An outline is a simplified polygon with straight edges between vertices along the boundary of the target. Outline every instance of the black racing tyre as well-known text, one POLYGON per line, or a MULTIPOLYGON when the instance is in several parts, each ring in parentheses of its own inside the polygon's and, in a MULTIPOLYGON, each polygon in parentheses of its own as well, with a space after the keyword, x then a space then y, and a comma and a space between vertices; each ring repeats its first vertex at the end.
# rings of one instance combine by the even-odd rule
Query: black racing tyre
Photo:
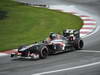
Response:
POLYGON ((40 58, 43 59, 47 58, 48 54, 48 51, 47 47, 43 47, 40 51, 40 58))
POLYGON ((16 55, 12 54, 11 53, 10 57, 14 57, 16 55))
POLYGON ((83 40, 79 39, 78 39, 74 41, 74 48, 77 50, 81 50, 83 48, 84 44, 83 40))

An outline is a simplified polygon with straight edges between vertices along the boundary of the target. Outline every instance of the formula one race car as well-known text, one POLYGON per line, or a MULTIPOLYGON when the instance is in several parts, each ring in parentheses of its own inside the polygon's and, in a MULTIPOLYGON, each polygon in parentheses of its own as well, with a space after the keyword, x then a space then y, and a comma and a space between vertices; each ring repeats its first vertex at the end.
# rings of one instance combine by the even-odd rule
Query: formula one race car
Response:
MULTIPOLYGON (((18 57, 27 58, 28 57, 32 59, 42 58, 43 59, 47 57, 47 56, 51 54, 55 54, 63 52, 66 52, 74 50, 78 50, 82 49, 84 44, 82 38, 81 40, 79 30, 69 29, 65 29, 67 30, 64 30, 62 35, 60 35, 61 37, 59 39, 57 38, 49 41, 49 44, 47 40, 45 40, 41 42, 37 43, 34 43, 30 45, 26 46, 21 46, 19 47, 17 52, 11 54, 11 57, 18 57)), ((54 38, 54 33, 53 36, 54 38)))

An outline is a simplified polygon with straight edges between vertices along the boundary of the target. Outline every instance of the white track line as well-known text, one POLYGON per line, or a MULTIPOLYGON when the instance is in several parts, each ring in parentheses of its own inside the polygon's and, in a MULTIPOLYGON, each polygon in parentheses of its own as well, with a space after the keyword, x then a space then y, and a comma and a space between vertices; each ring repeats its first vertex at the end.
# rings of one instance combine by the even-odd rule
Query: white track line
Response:
POLYGON ((62 69, 51 71, 44 72, 32 74, 33 75, 41 75, 54 73, 65 71, 77 69, 83 68, 96 65, 100 64, 100 60, 99 62, 92 63, 79 66, 72 67, 68 68, 62 69))
POLYGON ((84 23, 96 23, 96 21, 85 21, 83 20, 84 23))
POLYGON ((79 52, 89 52, 96 53, 100 53, 100 51, 96 51, 90 50, 82 50, 80 51, 76 51, 79 52))
MULTIPOLYGON (((90 27, 91 26, 90 25, 83 25, 83 27, 90 27)), ((91 25, 92 28, 93 26, 95 29, 96 25, 91 25)))
POLYGON ((7 56, 9 54, 4 53, 0 53, 0 56, 7 56))
POLYGON ((91 16, 89 17, 80 17, 83 19, 95 19, 91 17, 91 16))
POLYGON ((94 30, 92 29, 81 29, 80 32, 85 32, 83 31, 88 32, 92 32, 94 30))

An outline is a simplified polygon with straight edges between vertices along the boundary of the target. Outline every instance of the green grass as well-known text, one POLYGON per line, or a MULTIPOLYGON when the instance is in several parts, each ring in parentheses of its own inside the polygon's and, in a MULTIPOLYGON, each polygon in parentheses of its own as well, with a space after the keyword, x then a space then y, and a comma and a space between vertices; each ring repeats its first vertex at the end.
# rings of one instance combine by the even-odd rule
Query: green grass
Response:
POLYGON ((74 29, 80 29, 82 26, 82 20, 77 16, 73 16, 72 14, 68 14, 57 11, 50 10, 45 8, 40 8, 28 6, 22 5, 19 3, 9 0, 0 0, 0 10, 2 11, 6 11, 7 13, 5 18, 1 20, 0 21, 0 51, 2 51, 10 49, 16 48, 21 45, 25 44, 29 44, 35 42, 35 41, 39 41, 44 39, 48 36, 49 32, 61 32, 65 29, 69 28, 74 29))

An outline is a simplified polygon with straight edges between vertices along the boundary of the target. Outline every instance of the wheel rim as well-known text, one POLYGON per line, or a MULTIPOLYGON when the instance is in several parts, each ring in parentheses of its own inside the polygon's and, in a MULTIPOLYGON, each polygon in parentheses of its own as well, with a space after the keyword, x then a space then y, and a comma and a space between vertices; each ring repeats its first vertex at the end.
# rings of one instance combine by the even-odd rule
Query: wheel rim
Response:
POLYGON ((42 52, 43 57, 47 57, 47 52, 48 51, 44 50, 42 52))

